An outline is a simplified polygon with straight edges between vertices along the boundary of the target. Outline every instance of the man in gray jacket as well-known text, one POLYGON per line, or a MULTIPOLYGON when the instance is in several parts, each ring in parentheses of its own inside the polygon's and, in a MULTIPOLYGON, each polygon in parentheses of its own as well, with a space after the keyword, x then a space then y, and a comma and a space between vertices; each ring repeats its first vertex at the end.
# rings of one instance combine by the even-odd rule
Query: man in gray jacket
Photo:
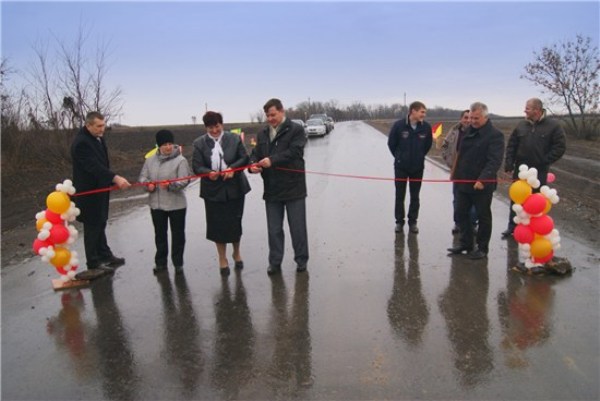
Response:
MULTIPOLYGON (((441 153, 444 160, 452 172, 457 155, 460 146, 466 130, 469 126, 470 121, 469 116, 469 110, 467 109, 461 113, 460 120, 457 124, 450 129, 443 142, 441 149, 441 153)), ((455 224, 451 234, 457 234, 459 231, 458 219, 456 213, 457 184, 453 183, 453 216, 455 224)), ((477 217, 475 208, 473 207, 470 212, 471 221, 474 226, 477 224, 477 217)))
MULTIPOLYGON (((532 98, 526 101, 525 112, 526 118, 518 124, 510 136, 507 147, 504 168, 507 173, 512 174, 513 179, 517 179, 520 165, 525 164, 530 168, 535 167, 538 171, 538 178, 541 184, 545 186, 550 166, 562 157, 566 149, 566 139, 564 131, 559 122, 546 116, 546 112, 540 99, 532 98)), ((506 239, 512 236, 516 224, 514 222, 515 213, 512 209, 513 204, 511 201, 508 228, 502 234, 502 238, 506 239)))

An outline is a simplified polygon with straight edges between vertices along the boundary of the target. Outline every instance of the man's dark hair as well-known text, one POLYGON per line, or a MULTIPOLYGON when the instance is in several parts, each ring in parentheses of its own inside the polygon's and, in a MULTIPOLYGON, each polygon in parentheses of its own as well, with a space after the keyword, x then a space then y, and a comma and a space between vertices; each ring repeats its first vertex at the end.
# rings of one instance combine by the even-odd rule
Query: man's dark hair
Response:
POLYGON ((283 110, 283 106, 282 101, 276 98, 271 98, 273 99, 268 100, 263 107, 264 112, 267 113, 270 108, 274 107, 279 111, 283 110))
POLYGON ((85 123, 87 124, 91 124, 93 123, 95 119, 103 120, 106 118, 100 112, 94 111, 90 111, 92 112, 88 112, 85 119, 85 123))
POLYGON ((468 109, 464 110, 461 113, 460 118, 464 117, 464 115, 469 113, 471 111, 468 109))
POLYGON ((217 112, 209 111, 208 110, 203 117, 203 121, 205 126, 208 127, 214 126, 218 124, 223 124, 223 118, 221 114, 217 112))
POLYGON ((426 109, 426 108, 425 104, 419 101, 413 101, 409 106, 409 115, 413 110, 417 111, 421 109, 426 109))

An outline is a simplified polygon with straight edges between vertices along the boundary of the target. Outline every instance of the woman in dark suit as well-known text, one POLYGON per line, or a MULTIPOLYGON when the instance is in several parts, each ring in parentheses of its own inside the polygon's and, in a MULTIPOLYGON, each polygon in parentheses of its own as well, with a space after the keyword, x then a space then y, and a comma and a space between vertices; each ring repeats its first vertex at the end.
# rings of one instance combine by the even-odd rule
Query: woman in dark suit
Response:
POLYGON ((209 111, 202 117, 207 133, 194 140, 194 149, 192 163, 192 167, 195 174, 202 174, 200 186, 200 196, 205 200, 206 224, 206 235, 207 239, 216 243, 219 261, 220 273, 224 277, 231 273, 226 255, 226 245, 232 242, 234 265, 236 269, 243 269, 243 263, 240 253, 240 241, 242 233, 242 220, 245 196, 251 189, 243 170, 231 171, 241 167, 245 167, 249 162, 249 156, 243 143, 238 135, 223 130, 223 119, 220 113, 209 111))

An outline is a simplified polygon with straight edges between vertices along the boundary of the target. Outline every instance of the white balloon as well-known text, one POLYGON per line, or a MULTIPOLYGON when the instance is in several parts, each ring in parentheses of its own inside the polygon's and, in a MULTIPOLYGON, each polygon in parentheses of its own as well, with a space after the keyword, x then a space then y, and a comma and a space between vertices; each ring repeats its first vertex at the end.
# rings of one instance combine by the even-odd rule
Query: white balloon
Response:
POLYGON ((538 171, 535 167, 533 167, 528 170, 531 176, 535 176, 537 179, 538 171))
POLYGON ((528 170, 528 166, 526 164, 522 164, 519 166, 519 170, 520 172, 522 171, 526 171, 528 170))

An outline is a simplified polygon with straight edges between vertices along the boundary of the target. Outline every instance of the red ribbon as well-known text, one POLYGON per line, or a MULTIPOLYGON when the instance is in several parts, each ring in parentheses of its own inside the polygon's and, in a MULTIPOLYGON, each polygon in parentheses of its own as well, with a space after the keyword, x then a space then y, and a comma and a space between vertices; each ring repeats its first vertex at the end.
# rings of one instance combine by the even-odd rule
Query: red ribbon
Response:
MULTIPOLYGON (((404 178, 399 178, 379 177, 358 175, 320 172, 279 167, 274 167, 278 170, 299 173, 311 174, 345 178, 350 178, 368 180, 395 181, 418 182, 416 181, 439 183, 473 183, 477 182, 486 183, 512 183, 514 180, 489 179, 485 180, 481 179, 475 179, 471 180, 463 179, 459 180, 441 179, 426 179, 404 178)), ((166 184, 181 181, 208 177, 210 173, 201 174, 165 180, 160 181, 142 182, 135 183, 131 185, 133 187, 166 184)), ((77 193, 71 196, 82 196, 120 189, 117 185, 109 187, 96 189, 77 193)), ((257 165, 255 162, 253 164, 221 171, 220 174, 241 171, 257 165)))

